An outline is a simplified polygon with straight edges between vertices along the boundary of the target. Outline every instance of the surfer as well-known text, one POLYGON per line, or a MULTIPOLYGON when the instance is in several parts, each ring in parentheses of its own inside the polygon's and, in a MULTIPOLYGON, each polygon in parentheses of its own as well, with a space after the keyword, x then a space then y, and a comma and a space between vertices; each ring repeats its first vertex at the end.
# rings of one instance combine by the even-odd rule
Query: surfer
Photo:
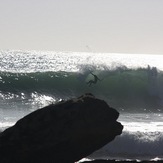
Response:
POLYGON ((102 81, 96 76, 98 75, 96 75, 91 72, 90 73, 94 76, 94 80, 91 80, 86 83, 90 86, 93 84, 96 84, 98 80, 99 81, 102 81))

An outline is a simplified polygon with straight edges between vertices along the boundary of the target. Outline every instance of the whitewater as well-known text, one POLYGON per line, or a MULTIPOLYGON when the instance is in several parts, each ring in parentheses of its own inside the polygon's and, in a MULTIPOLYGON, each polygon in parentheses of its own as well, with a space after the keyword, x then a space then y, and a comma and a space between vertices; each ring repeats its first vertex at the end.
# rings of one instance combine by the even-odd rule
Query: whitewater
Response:
POLYGON ((79 96, 84 93, 89 92, 93 94, 97 97, 106 101, 111 106, 117 109, 120 113, 119 121, 124 125, 124 129, 122 135, 118 136, 115 140, 91 155, 87 158, 94 159, 98 158, 105 159, 109 159, 126 160, 130 159, 145 160, 156 160, 163 159, 163 65, 161 62, 163 59, 163 55, 149 54, 121 54, 101 53, 79 52, 65 52, 43 51, 37 51, 8 50, 4 51, 0 51, 0 120, 0 130, 2 131, 8 127, 14 125, 17 120, 35 110, 52 103, 55 103, 63 99, 68 99, 79 96), (97 75, 101 80, 89 87, 86 83, 93 79, 91 72, 97 75))

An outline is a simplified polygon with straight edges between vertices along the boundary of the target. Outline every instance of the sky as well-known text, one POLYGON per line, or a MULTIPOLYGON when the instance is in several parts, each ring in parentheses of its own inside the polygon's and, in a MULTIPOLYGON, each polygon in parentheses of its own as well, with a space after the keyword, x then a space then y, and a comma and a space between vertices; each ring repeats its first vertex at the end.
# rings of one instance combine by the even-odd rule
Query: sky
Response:
POLYGON ((0 0, 0 50, 37 50, 60 51, 76 51, 118 53, 142 53, 163 54, 163 0, 0 0))

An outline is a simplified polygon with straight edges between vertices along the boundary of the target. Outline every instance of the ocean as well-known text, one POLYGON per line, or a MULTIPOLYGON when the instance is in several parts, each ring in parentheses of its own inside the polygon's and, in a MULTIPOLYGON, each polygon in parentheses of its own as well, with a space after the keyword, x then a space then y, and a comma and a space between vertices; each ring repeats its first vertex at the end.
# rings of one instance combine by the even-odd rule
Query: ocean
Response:
POLYGON ((162 65, 163 55, 149 54, 121 54, 103 53, 81 52, 65 52, 43 51, 37 51, 8 50, 0 52, 0 132, 15 124, 16 121, 33 111, 52 103, 55 103, 63 99, 69 99, 75 97, 81 96, 82 94, 90 92, 98 98, 105 100, 110 105, 120 112, 120 116, 118 120, 120 122, 124 125, 123 133, 113 141, 94 153, 87 158, 92 159, 106 159, 127 160, 131 159, 138 160, 158 160, 163 159, 163 63, 162 65), (90 86, 86 83, 95 79, 91 73, 95 74, 100 80, 90 86))

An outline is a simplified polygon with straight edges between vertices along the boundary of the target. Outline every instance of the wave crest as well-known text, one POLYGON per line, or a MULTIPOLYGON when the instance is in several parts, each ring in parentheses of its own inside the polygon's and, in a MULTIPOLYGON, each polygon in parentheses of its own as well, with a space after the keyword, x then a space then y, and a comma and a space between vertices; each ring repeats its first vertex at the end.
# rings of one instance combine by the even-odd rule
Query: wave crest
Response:
POLYGON ((48 96, 53 97, 57 99, 64 99, 71 98, 75 96, 79 96, 84 93, 89 92, 93 93, 96 97, 101 98, 107 101, 111 105, 121 110, 125 109, 130 110, 137 110, 146 109, 161 110, 163 103, 163 75, 162 71, 157 71, 157 69, 148 67, 149 68, 129 69, 124 66, 117 68, 113 70, 109 70, 109 69, 93 71, 101 80, 101 81, 89 87, 86 83, 90 80, 94 79, 90 73, 94 69, 90 69, 90 67, 86 67, 80 72, 65 72, 61 71, 57 72, 44 72, 24 73, 20 73, 0 72, 0 88, 1 98, 6 99, 11 97, 14 98, 17 96, 29 96, 31 97, 33 93, 37 93, 48 96))

